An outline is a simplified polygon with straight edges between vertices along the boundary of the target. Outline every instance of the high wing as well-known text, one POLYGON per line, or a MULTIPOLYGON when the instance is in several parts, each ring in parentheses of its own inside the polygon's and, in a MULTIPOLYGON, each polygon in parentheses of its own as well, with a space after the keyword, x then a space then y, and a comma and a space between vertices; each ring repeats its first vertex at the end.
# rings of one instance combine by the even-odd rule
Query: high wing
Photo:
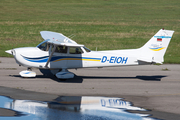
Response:
POLYGON ((48 40, 48 43, 51 43, 55 45, 72 46, 77 47, 82 47, 85 45, 78 44, 74 41, 60 33, 53 32, 49 31, 41 31, 40 33, 42 37, 44 40, 48 40))

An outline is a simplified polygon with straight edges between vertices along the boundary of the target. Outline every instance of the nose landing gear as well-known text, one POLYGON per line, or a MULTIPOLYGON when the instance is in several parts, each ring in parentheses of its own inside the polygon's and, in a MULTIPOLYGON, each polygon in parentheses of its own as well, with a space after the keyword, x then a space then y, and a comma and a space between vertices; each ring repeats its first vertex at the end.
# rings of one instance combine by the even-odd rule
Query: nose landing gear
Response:
POLYGON ((32 77, 36 77, 36 73, 35 72, 30 69, 32 68, 27 68, 27 70, 22 71, 19 73, 21 77, 28 77, 26 78, 32 77))

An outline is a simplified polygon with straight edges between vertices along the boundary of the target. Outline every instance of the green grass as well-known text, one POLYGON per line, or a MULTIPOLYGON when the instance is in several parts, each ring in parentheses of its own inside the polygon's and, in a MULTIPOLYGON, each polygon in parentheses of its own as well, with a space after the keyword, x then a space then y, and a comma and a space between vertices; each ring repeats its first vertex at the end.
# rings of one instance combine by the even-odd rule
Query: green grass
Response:
POLYGON ((163 28, 175 31, 171 42, 167 51, 165 55, 165 63, 180 63, 180 54, 179 50, 180 46, 180 13, 179 15, 180 7, 180 0, 163 0, 159 1, 155 0, 110 0, 37 0, 1 0, 0 5, 0 56, 7 57, 11 56, 4 52, 6 50, 19 47, 30 46, 35 46, 44 40, 40 36, 39 32, 44 30, 49 31, 53 31, 62 33, 67 36, 70 36, 72 34, 77 35, 73 38, 78 44, 83 44, 89 48, 93 50, 98 49, 98 50, 139 48, 147 42, 159 29, 163 28))

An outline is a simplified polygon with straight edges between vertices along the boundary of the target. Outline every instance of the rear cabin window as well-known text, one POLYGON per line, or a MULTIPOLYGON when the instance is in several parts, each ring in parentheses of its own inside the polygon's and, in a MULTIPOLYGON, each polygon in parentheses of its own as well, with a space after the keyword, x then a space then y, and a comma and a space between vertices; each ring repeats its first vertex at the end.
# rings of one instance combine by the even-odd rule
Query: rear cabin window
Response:
POLYGON ((70 47, 69 49, 69 53, 72 54, 82 54, 83 52, 81 48, 79 47, 70 47))

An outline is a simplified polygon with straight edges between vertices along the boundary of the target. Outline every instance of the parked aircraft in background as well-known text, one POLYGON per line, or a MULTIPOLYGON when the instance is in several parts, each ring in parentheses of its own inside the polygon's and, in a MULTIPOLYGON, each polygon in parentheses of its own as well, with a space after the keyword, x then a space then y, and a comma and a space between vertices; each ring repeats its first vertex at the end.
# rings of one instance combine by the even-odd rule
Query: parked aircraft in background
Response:
POLYGON ((36 73, 30 70, 33 68, 39 68, 43 74, 50 74, 48 73, 54 74, 57 78, 62 79, 66 79, 73 78, 74 74, 67 69, 85 68, 92 67, 100 67, 119 66, 142 65, 158 63, 162 64, 164 61, 164 55, 168 47, 170 41, 174 32, 175 31, 160 29, 145 45, 140 48, 136 49, 115 50, 101 51, 92 51, 84 46, 85 45, 78 44, 74 41, 60 33, 53 32, 47 31, 41 31, 40 33, 43 39, 45 40, 36 47, 30 47, 16 48, 11 50, 7 50, 6 52, 13 55, 17 63, 18 64, 28 68, 28 70, 19 72, 22 77, 35 77, 36 73))

